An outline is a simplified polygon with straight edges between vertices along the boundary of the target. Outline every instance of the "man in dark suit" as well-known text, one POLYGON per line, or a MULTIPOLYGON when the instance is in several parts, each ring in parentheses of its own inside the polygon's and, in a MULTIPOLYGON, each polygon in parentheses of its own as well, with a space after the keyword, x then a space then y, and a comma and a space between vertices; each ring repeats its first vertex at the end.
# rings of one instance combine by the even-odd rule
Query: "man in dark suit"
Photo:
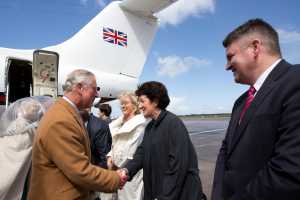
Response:
POLYGON ((87 130, 89 135, 91 146, 91 150, 93 161, 93 163, 103 168, 107 168, 107 160, 106 156, 109 151, 111 150, 112 140, 111 134, 108 123, 105 121, 95 116, 91 113, 88 118, 87 125, 87 130))
POLYGON ((235 102, 226 136, 221 146, 216 165, 212 196, 212 200, 252 200, 256 199, 265 200, 300 200, 300 80, 300 66, 292 65, 281 58, 278 35, 272 26, 260 19, 252 19, 237 28, 226 37, 223 44, 226 49, 227 62, 226 69, 233 71, 235 82, 250 85, 250 89, 239 97, 235 102))
POLYGON ((102 119, 97 117, 92 113, 91 114, 90 108, 88 109, 84 109, 79 111, 83 121, 84 121, 88 134, 90 142, 90 146, 92 159, 92 163, 101 167, 107 169, 107 160, 106 156, 109 152, 111 149, 112 142, 112 138, 108 123, 102 119))

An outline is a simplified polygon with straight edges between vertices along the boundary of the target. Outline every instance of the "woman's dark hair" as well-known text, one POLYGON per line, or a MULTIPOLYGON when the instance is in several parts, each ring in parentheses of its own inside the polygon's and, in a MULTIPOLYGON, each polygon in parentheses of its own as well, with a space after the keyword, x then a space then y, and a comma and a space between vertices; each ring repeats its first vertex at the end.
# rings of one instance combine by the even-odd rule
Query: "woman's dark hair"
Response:
POLYGON ((169 104, 170 103, 170 99, 168 95, 168 92, 166 88, 162 83, 155 81, 148 81, 150 82, 146 82, 138 86, 138 88, 135 92, 135 93, 138 97, 144 95, 148 97, 151 102, 155 102, 157 103, 157 107, 161 109, 165 109, 169 104))
POLYGON ((111 106, 108 104, 100 104, 99 106, 99 110, 104 113, 107 117, 109 117, 112 111, 111 106))

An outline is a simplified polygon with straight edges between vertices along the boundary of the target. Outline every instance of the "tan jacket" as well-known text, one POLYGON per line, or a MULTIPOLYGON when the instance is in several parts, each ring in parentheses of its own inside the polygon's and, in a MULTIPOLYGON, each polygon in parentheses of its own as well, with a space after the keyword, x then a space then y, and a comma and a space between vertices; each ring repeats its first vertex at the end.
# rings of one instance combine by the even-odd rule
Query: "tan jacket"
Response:
POLYGON ((32 164, 32 171, 29 194, 28 195, 29 200, 58 200, 89 199, 91 191, 96 191, 111 192, 116 191, 119 185, 119 178, 116 172, 106 170, 91 164, 91 157, 89 139, 81 119, 76 110, 64 99, 60 98, 47 112, 42 119, 39 125, 33 147, 32 164))

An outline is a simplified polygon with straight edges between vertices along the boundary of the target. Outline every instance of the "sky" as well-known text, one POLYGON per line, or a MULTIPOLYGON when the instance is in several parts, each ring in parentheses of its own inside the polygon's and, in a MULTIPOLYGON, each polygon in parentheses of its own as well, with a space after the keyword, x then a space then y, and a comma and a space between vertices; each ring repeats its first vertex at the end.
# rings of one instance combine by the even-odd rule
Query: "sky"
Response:
MULTIPOLYGON (((300 18, 299 14, 300 0, 253 0, 249 1, 237 0, 179 0, 170 7, 158 14, 160 21, 160 26, 157 32, 142 73, 139 83, 152 80, 159 81, 165 84, 168 90, 171 101, 168 110, 180 115, 187 114, 230 113, 236 98, 246 90, 248 86, 236 84, 231 71, 226 71, 224 67, 226 62, 225 53, 222 43, 227 34, 239 25, 252 18, 261 18, 267 21, 278 31, 284 59, 291 63, 300 63, 300 18)), ((60 43, 71 37, 77 32, 104 8, 111 0, 0 0, 0 47, 23 49, 37 49, 60 43)), ((114 113, 118 113, 117 103, 113 103, 114 113)))

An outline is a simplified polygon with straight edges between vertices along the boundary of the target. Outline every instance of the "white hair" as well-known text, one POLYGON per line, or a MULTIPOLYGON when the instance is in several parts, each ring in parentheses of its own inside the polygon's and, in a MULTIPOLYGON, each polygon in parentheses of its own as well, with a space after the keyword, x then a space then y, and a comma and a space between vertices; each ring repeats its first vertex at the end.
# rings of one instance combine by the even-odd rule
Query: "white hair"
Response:
POLYGON ((68 75, 66 80, 62 87, 64 92, 68 92, 71 91, 74 86, 80 83, 82 83, 88 85, 92 84, 92 78, 96 76, 91 72, 87 70, 82 69, 78 69, 76 70, 75 70, 68 75))

